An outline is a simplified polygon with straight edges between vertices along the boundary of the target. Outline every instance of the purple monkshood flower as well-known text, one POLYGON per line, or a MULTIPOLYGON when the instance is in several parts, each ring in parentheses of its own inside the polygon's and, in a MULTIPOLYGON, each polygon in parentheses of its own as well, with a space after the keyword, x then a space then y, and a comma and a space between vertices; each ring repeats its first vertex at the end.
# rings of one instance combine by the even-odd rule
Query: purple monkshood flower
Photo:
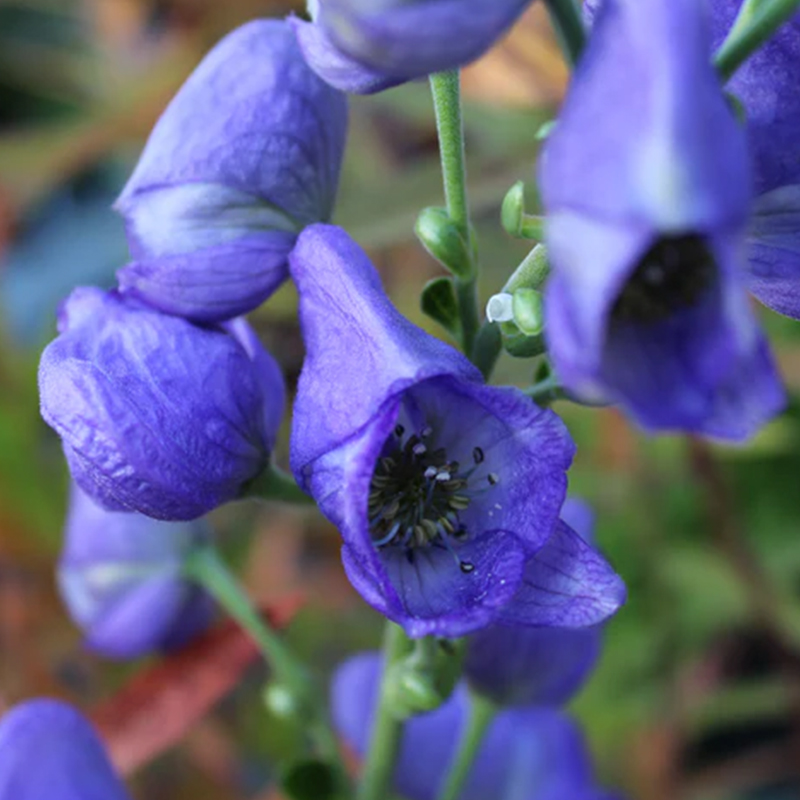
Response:
POLYGON ((314 23, 294 20, 300 45, 309 64, 324 80, 342 91, 360 94, 371 94, 416 78, 462 66, 480 57, 506 32, 532 0, 376 0, 319 0, 309 3, 314 23))
POLYGON ((57 572, 61 594, 73 619, 84 632, 86 645, 93 651, 112 658, 134 658, 157 651, 180 647, 209 625, 213 617, 213 602, 206 592, 181 574, 185 561, 198 548, 209 545, 211 538, 209 526, 203 521, 175 523, 156 520, 140 514, 105 510, 73 484, 65 531, 65 541, 57 572))
POLYGON ((541 190, 547 217, 547 242, 554 271, 547 290, 545 314, 552 355, 563 384, 580 396, 620 403, 647 430, 680 429, 736 441, 747 438, 784 406, 785 398, 762 332, 757 325, 746 292, 744 241, 751 205, 749 162, 744 133, 727 102, 710 59, 711 41, 703 5, 695 0, 606 0, 595 15, 593 34, 577 70, 558 123, 544 150, 541 166, 541 190))
POLYGON ((0 718, 0 800, 130 800, 130 796, 111 764, 104 747, 89 723, 81 714, 67 704, 55 700, 35 699, 17 705, 0 718))
MULTIPOLYGON (((602 635, 600 626, 577 628, 538 628, 513 625, 493 624, 469 636, 463 673, 473 689, 498 704, 519 706, 524 705, 563 705, 580 689, 592 671, 600 654, 602 635)), ((593 512, 584 502, 569 498, 562 509, 561 518, 586 541, 592 544, 593 512)))
MULTIPOLYGON (((800 72, 800 14, 798 14, 741 66, 726 87, 743 105, 746 113, 748 141, 753 161, 756 196, 748 237, 749 289, 763 304, 783 314, 800 320, 800 145, 800 94, 797 90, 797 77, 800 72)), ((715 44, 721 44, 735 19, 742 0, 711 0, 715 44)))
POLYGON ((246 485, 268 466, 284 407, 284 384, 278 365, 261 345, 251 328, 241 318, 223 326, 197 326, 183 319, 163 314, 126 295, 84 286, 75 290, 59 309, 59 336, 44 349, 38 372, 43 419, 60 434, 73 477, 82 489, 109 510, 135 511, 164 520, 193 520, 222 504, 240 496, 246 485))
POLYGON ((288 21, 260 20, 246 24, 225 37, 205 58, 170 103, 153 130, 136 169, 114 207, 124 216, 133 261, 118 273, 122 290, 145 299, 156 308, 199 321, 220 321, 250 311, 267 298, 287 276, 287 258, 298 232, 308 224, 329 220, 334 202, 345 142, 347 116, 346 97, 325 83, 307 66, 288 21))
MULTIPOLYGON (((500 710, 490 724, 458 800, 612 800, 616 799, 595 786, 591 763, 583 738, 574 723, 562 712, 548 707, 500 710)), ((407 722, 402 738, 394 776, 395 788, 410 800, 433 800, 438 796, 468 717, 469 699, 466 685, 462 682, 447 702, 435 711, 414 717, 407 722)), ((332 685, 332 714, 335 725, 346 742, 362 757, 367 750, 379 689, 381 662, 379 654, 365 653, 351 659, 338 669, 332 685)))
POLYGON ((460 636, 498 620, 533 625, 583 626, 597 623, 615 611, 624 600, 624 586, 608 564, 558 517, 566 491, 566 476, 575 448, 564 425, 552 411, 539 408, 518 389, 485 386, 479 372, 462 354, 408 322, 390 303, 367 256, 341 228, 319 225, 306 228, 290 258, 290 269, 300 297, 300 318, 307 351, 293 413, 291 464, 299 484, 315 498, 323 513, 338 526, 344 540, 343 559, 348 578, 368 602, 415 637, 427 635, 460 636))

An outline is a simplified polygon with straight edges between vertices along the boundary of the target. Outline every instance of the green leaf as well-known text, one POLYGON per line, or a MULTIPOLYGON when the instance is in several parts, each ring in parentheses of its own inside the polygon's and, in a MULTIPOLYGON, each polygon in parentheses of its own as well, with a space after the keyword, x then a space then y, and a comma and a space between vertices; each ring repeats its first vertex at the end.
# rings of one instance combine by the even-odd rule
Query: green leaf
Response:
POLYGON ((445 277, 439 277, 428 282, 424 288, 421 297, 421 307, 424 313, 439 323, 452 335, 457 338, 460 330, 460 321, 456 296, 452 280, 445 277))
POLYGON ((281 784, 284 793, 293 800, 333 800, 336 796, 336 780, 330 766, 323 762, 315 760, 307 760, 294 765, 284 774, 281 784))

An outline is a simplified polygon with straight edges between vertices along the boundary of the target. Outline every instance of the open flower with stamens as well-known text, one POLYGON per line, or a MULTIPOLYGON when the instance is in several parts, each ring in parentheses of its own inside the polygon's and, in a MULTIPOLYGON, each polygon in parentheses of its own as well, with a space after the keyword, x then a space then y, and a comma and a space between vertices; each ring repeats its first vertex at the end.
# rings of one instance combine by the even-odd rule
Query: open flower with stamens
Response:
POLYGON ((563 424, 552 411, 540 409, 517 389, 484 386, 480 373, 463 355, 410 323, 391 305, 368 258, 342 229, 318 224, 303 231, 290 258, 290 271, 300 294, 300 316, 307 352, 294 407, 291 460, 295 477, 342 532, 344 565, 352 583, 371 605, 403 626, 409 635, 459 636, 503 617, 524 624, 590 625, 612 614, 625 597, 621 582, 604 560, 558 520, 574 446, 563 424))
POLYGON ((749 161, 744 133, 725 97, 711 59, 711 37, 703 4, 693 0, 605 0, 595 14, 593 34, 578 68, 557 126, 546 144, 541 163, 541 189, 547 216, 546 237, 553 269, 545 304, 547 333, 555 365, 564 384, 577 395, 620 403, 648 430, 681 429, 734 440, 747 438, 784 406, 784 395, 764 338, 754 318, 746 291, 745 236, 751 204, 749 161))

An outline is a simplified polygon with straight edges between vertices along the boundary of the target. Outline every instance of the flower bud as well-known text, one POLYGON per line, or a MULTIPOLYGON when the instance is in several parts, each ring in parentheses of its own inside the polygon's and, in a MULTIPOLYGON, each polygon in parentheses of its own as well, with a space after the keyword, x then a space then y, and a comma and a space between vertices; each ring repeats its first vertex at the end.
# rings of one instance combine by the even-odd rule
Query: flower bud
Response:
POLYGON ((268 465, 284 406, 284 385, 278 366, 242 319, 224 326, 199 327, 181 318, 159 313, 127 296, 90 287, 75 290, 60 309, 59 335, 43 352, 39 372, 42 417, 60 434, 72 474, 81 488, 108 509, 140 512, 165 521, 196 519, 219 505, 239 497, 247 484, 268 465))
POLYGON ((473 271, 473 257, 470 245, 444 208, 429 207, 422 210, 415 225, 415 233, 427 251, 448 270, 460 277, 469 278, 473 271))
POLYGON ((0 800, 130 800, 130 796, 111 763, 109 756, 90 722, 71 706, 56 700, 40 698, 20 703, 0 717, 0 800))
POLYGON ((155 520, 136 513, 109 511, 98 505, 79 488, 73 485, 65 533, 65 542, 57 573, 61 594, 73 619, 85 633, 87 647, 110 658, 135 658, 158 650, 179 647, 210 624, 213 611, 211 599, 203 590, 182 576, 183 562, 197 548, 209 545, 210 531, 204 522, 172 523, 155 520))
POLYGON ((308 224, 328 220, 333 208, 344 147, 347 117, 346 98, 318 77, 305 62, 290 21, 255 20, 235 30, 218 43, 187 80, 157 122, 137 166, 115 207, 124 217, 133 261, 119 273, 120 287, 164 311, 200 321, 219 321, 250 311, 268 297, 287 278, 287 258, 298 233, 308 224))

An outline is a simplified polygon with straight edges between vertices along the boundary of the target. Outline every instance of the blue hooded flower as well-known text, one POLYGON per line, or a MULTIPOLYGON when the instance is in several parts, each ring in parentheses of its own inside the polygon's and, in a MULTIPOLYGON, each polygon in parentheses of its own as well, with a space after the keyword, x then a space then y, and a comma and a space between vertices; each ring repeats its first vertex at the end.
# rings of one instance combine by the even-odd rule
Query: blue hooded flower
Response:
POLYGON ((199 327, 181 318, 162 314, 130 297, 93 288, 79 288, 63 303, 59 316, 59 336, 44 349, 39 370, 41 409, 44 419, 60 434, 73 477, 82 489, 110 510, 135 511, 164 520, 191 520, 241 495, 244 487, 267 467, 284 407, 284 383, 278 366, 243 319, 223 326, 199 327))
POLYGON ((551 411, 541 409, 516 389, 485 386, 477 369, 457 351, 411 324, 390 303, 366 254, 339 228, 317 225, 304 230, 290 258, 290 269, 300 296, 300 318, 307 351, 293 413, 291 465, 300 486, 310 493, 344 536, 343 561, 350 580, 368 602, 413 635, 459 636, 501 618, 526 624, 587 625, 606 617, 623 601, 622 583, 601 557, 558 520, 574 446, 563 424, 551 411))
POLYGON ((745 439, 782 408, 785 398, 763 336, 755 320, 746 295, 744 240, 751 204, 749 165, 745 136, 727 103, 710 60, 711 41, 703 6, 694 0, 605 0, 596 15, 592 37, 576 73, 558 124, 545 148, 541 164, 541 189, 547 216, 547 241, 554 272, 547 290, 545 311, 548 337, 557 370, 566 386, 579 395, 621 403, 648 430, 681 429, 733 440, 745 439))
MULTIPOLYGON (((797 90, 797 76, 800 71, 800 13, 782 28, 740 67, 726 87, 743 104, 746 114, 748 142, 753 162, 756 195, 748 238, 749 289, 762 303, 781 313, 800 320, 800 145, 800 94, 797 90)), ((721 44, 736 17, 742 0, 711 0, 715 44, 721 44)))
POLYGON ((18 705, 0 717, 0 800, 130 800, 130 796, 114 770, 103 746, 87 720, 73 708, 59 701, 37 698, 18 705))
MULTIPOLYGON (((612 795, 595 787, 590 759, 580 732, 566 715, 554 709, 528 708, 501 711, 493 718, 458 800, 613 800, 612 795)), ((466 687, 462 682, 447 702, 436 711, 412 718, 406 723, 394 776, 395 788, 410 800, 434 800, 438 795, 467 719, 469 701, 466 687)), ((334 723, 346 742, 361 756, 367 749, 379 688, 381 662, 378 654, 364 653, 351 659, 338 670, 332 685, 332 714, 334 723)))
MULTIPOLYGON (((592 672, 600 653, 602 638, 601 628, 597 626, 578 628, 534 627, 493 624, 469 636, 463 673, 473 689, 500 705, 563 705, 574 695, 592 672)), ((586 543, 592 543, 593 513, 586 503, 568 498, 560 516, 586 543)))
POLYGON ((299 231, 306 225, 330 219, 344 150, 347 116, 346 97, 318 78, 307 66, 288 21, 260 20, 248 23, 225 37, 206 57, 171 102, 153 130, 139 163, 115 206, 125 221, 133 261, 118 273, 122 289, 165 311, 200 321, 221 321, 251 310, 268 297, 287 276, 287 256, 299 231))
POLYGON ((209 625, 213 617, 213 602, 204 590, 184 577, 182 570, 186 559, 198 548, 210 544, 210 529, 205 522, 178 523, 162 522, 139 514, 105 510, 73 484, 65 532, 65 541, 58 568, 58 581, 62 596, 73 619, 85 633, 87 647, 111 658, 135 658, 159 650, 180 647, 209 625))
POLYGON ((483 55, 511 26, 532 0, 376 0, 324 0, 310 3, 314 23, 295 21, 300 45, 310 66, 328 83, 346 92, 368 94, 437 72, 461 67, 483 55))

